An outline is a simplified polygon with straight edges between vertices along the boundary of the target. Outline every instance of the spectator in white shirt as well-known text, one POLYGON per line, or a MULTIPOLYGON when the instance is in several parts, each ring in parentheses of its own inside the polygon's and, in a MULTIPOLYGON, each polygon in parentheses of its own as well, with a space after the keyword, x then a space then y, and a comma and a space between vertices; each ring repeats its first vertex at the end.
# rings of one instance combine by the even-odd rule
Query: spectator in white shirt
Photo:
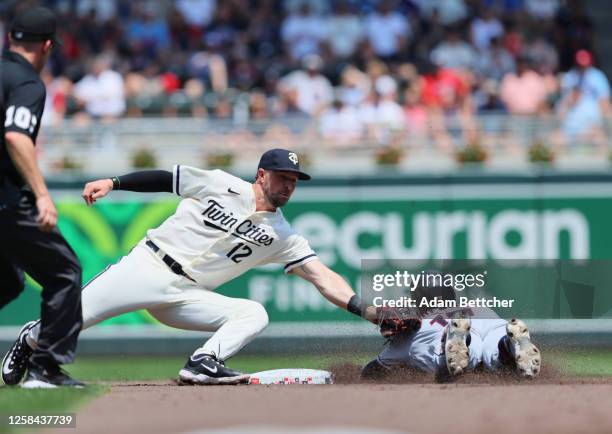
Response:
POLYGON ((340 79, 340 85, 337 89, 338 93, 338 97, 344 105, 357 106, 367 98, 371 91, 371 81, 368 75, 353 65, 348 65, 342 71, 340 79))
POLYGON ((464 70, 474 70, 478 61, 478 55, 472 45, 461 39, 462 38, 457 28, 449 28, 444 40, 434 48, 430 55, 432 62, 445 68, 464 70))
POLYGON ((553 18, 557 12, 560 7, 560 0, 525 0, 525 7, 527 11, 532 17, 543 20, 549 20, 553 18))
POLYGON ((464 19, 467 15, 468 11, 464 0, 413 0, 418 6, 421 14, 426 20, 431 21, 435 14, 437 17, 443 25, 453 25, 464 19))
POLYGON ((279 84, 279 91, 281 95, 287 102, 290 108, 297 109, 302 112, 309 115, 314 116, 318 114, 333 101, 333 88, 327 78, 320 73, 323 63, 321 58, 316 55, 309 55, 304 58, 302 62, 304 69, 295 71, 282 78, 279 84))
POLYGON ((365 24, 365 29, 368 40, 375 54, 379 57, 386 60, 395 58, 406 45, 411 34, 411 29, 410 24, 406 17, 399 13, 393 10, 393 2, 390 0, 382 0, 378 7, 378 11, 370 14, 366 17, 365 24))
POLYGON ((503 36, 504 30, 502 23, 496 18, 492 9, 490 8, 484 8, 480 16, 473 19, 471 25, 471 30, 472 42, 478 50, 483 51, 488 48, 493 38, 499 38, 503 36))
POLYGON ((345 0, 338 2, 333 14, 327 20, 327 41, 333 55, 339 58, 348 58, 352 56, 363 37, 363 26, 359 16, 352 11, 349 3, 345 0))
POLYGON ((319 120, 319 128, 322 138, 326 141, 336 146, 347 146, 355 143, 363 136, 364 127, 358 116, 358 113, 355 107, 343 104, 340 99, 336 99, 331 106, 323 111, 319 120))
POLYGON ((299 13, 289 15, 282 24, 281 31, 281 35, 282 39, 285 44, 292 59, 296 61, 308 55, 320 53, 320 45, 326 37, 326 29, 322 22, 322 18, 311 13, 310 8, 308 4, 304 4, 299 8, 299 13))
POLYGON ((186 22, 191 26, 199 28, 203 28, 210 24, 215 16, 216 6, 216 0, 176 0, 176 7, 183 17, 186 22))
POLYGON ((119 117, 125 111, 126 107, 124 88, 124 81, 122 75, 111 69, 112 59, 109 55, 102 55, 94 60, 91 68, 91 72, 84 77, 75 85, 74 92, 76 98, 84 106, 87 113, 96 118, 111 119, 119 117))
POLYGON ((565 74, 561 80, 561 99, 557 108, 562 118, 562 125, 564 132, 569 139, 592 136, 597 141, 603 144, 603 131, 604 117, 610 114, 610 97, 611 93, 609 81, 604 73, 594 66, 593 54, 586 50, 582 49, 575 52, 575 67, 565 74))
POLYGON ((397 84, 391 76, 387 75, 383 75, 376 80, 375 85, 375 93, 370 99, 359 106, 359 118, 364 123, 368 130, 368 136, 377 143, 389 143, 394 135, 401 133, 406 128, 406 120, 403 108, 397 102, 397 84))
POLYGON ((503 45, 501 39, 497 38, 493 38, 490 45, 481 55, 479 59, 478 74, 482 77, 492 79, 499 82, 507 73, 515 71, 516 65, 513 57, 503 45))

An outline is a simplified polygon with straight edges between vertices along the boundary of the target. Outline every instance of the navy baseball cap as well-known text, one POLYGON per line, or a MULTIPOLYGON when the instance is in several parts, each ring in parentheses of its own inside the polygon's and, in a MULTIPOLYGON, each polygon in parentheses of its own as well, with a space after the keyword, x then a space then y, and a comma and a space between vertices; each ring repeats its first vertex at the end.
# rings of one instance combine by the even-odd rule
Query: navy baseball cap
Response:
POLYGON ((284 171, 294 172, 298 174, 298 179, 303 180, 310 180, 311 176, 301 171, 298 157, 296 153, 288 150, 276 148, 266 151, 261 157, 259 163, 258 168, 269 170, 284 171))
POLYGON ((42 42, 50 40, 57 45, 61 45, 61 41, 57 36, 57 19, 54 13, 49 9, 39 6, 18 10, 11 27, 11 36, 13 40, 25 42, 42 42))

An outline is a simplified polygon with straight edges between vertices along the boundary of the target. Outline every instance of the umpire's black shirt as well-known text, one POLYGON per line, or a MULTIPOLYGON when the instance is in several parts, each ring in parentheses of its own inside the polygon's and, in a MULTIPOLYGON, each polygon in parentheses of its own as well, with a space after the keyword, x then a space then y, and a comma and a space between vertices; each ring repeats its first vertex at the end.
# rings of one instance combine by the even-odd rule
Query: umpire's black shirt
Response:
POLYGON ((45 87, 39 75, 30 63, 23 57, 15 52, 5 51, 2 55, 2 63, 0 67, 0 75, 2 88, 0 94, 0 206, 15 199, 15 195, 20 188, 24 186, 25 182, 15 167, 6 149, 5 133, 11 131, 22 133, 30 137, 35 144, 44 108, 46 93, 45 87))

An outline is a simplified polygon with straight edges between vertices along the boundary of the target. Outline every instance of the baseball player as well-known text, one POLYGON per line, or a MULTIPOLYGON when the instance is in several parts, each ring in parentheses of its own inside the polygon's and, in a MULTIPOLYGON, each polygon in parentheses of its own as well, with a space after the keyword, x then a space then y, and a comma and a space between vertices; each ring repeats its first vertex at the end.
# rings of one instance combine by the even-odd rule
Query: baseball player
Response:
MULTIPOLYGON (((116 315, 144 308, 160 322, 175 328, 214 332, 211 338, 193 353, 179 373, 180 381, 198 384, 232 384, 247 381, 249 376, 226 367, 224 362, 257 336, 268 325, 268 316, 263 306, 252 300, 233 298, 214 292, 216 288, 252 268, 269 263, 282 263, 286 273, 293 273, 312 283, 330 302, 353 313, 375 321, 376 314, 372 307, 364 308, 361 301, 344 279, 323 264, 304 238, 293 230, 279 209, 290 199, 298 180, 309 180, 310 176, 301 171, 297 155, 287 150, 275 149, 263 153, 258 167, 255 182, 251 184, 220 170, 207 171, 177 164, 171 172, 159 170, 144 171, 88 183, 83 190, 83 198, 89 206, 116 189, 143 192, 172 192, 182 198, 175 213, 157 228, 149 230, 146 236, 125 256, 98 275, 85 286, 82 293, 84 329, 116 315)), ((39 325, 32 325, 23 341, 34 349, 39 339, 39 325)))
MULTIPOLYGON (((489 372, 496 372, 505 367, 509 368, 521 377, 534 378, 539 374, 541 365, 541 354, 536 346, 531 342, 529 330, 522 320, 513 319, 509 322, 498 317, 496 313, 488 308, 450 310, 445 312, 428 312, 426 308, 417 313, 422 318, 420 327, 389 336, 389 343, 379 355, 365 366, 362 372, 362 379, 381 379, 398 373, 401 369, 407 367, 434 374, 437 381, 444 382, 482 364, 489 372)), ((437 297, 446 300, 455 298, 455 291, 448 287, 421 287, 415 291, 416 299, 437 297)))
POLYGON ((23 343, 23 338, 32 324, 28 324, 20 334, 20 338, 7 354, 2 363, 2 380, 7 384, 12 384, 21 377, 29 360, 30 384, 75 386, 80 387, 81 383, 71 378, 60 369, 60 365, 73 362, 78 336, 82 325, 81 308, 81 266, 75 254, 57 228, 57 213, 36 160, 35 145, 43 113, 46 91, 43 83, 39 76, 53 48, 58 42, 56 36, 56 18, 50 10, 39 6, 18 11, 12 24, 10 35, 10 49, 4 52, 0 64, 1 85, 0 92, 0 268, 0 309, 16 298, 24 290, 24 271, 42 286, 41 320, 38 324, 39 333, 36 351, 23 343))

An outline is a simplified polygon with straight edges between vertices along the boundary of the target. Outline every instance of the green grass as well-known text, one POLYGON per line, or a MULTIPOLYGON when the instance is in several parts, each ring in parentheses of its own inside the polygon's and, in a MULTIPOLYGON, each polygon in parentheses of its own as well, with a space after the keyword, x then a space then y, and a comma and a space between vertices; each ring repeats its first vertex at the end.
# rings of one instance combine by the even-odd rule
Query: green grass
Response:
POLYGON ((26 410, 31 413, 46 412, 68 412, 77 408, 82 401, 101 395, 107 387, 95 385, 82 389, 61 388, 49 390, 35 389, 25 389, 10 387, 0 387, 0 412, 15 414, 26 410))
MULTIPOLYGON (((612 376, 612 351, 608 350, 591 350, 585 351, 554 352, 550 354, 550 359, 555 367, 565 374, 583 376, 612 376)), ((545 358, 547 353, 543 353, 545 358)))
POLYGON ((74 389, 64 388, 41 390, 43 389, 23 389, 15 387, 0 387, 0 433, 4 434, 16 432, 24 432, 22 428, 10 430, 6 424, 6 416, 13 415, 36 414, 55 414, 76 412, 77 409, 88 401, 104 393, 107 389, 105 386, 93 385, 83 389, 74 389))

